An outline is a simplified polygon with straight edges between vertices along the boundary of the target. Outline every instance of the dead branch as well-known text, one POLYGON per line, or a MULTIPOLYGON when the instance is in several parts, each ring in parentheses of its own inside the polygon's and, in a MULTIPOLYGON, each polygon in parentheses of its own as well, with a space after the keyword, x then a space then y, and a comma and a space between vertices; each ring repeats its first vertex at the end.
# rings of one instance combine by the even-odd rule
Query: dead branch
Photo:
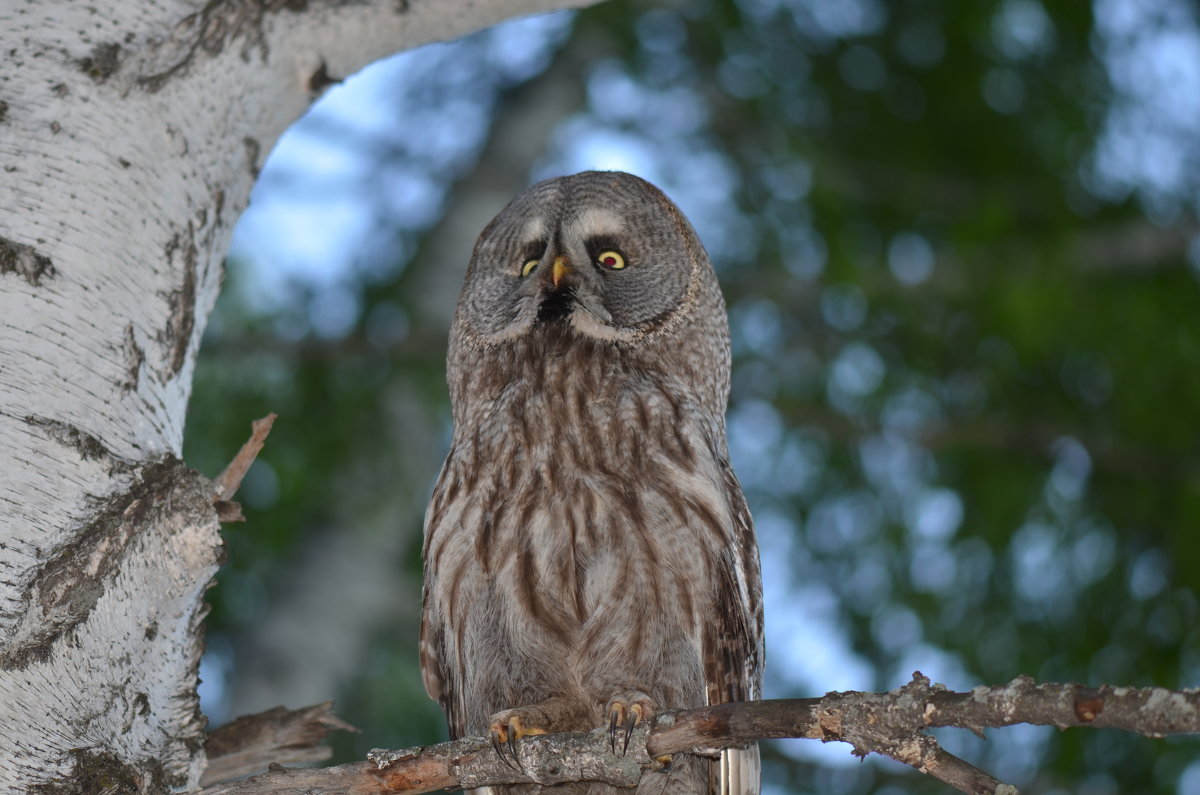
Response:
POLYGON ((333 701, 295 710, 278 707, 254 715, 242 716, 211 732, 206 739, 205 748, 208 764, 201 779, 201 785, 206 786, 239 778, 267 769, 270 765, 288 762, 308 763, 326 761, 333 750, 320 744, 331 730, 358 731, 331 713, 333 701))
POLYGON ((247 472, 261 451, 276 418, 277 413, 271 412, 267 416, 252 422, 252 434, 222 473, 217 477, 215 482, 220 490, 214 499, 214 503, 217 508, 219 521, 226 523, 245 521, 240 505, 232 500, 247 472))
POLYGON ((510 767, 496 755, 489 738, 478 737, 396 751, 373 750, 368 761, 319 770, 275 770, 240 783, 203 789, 203 795, 254 795, 292 791, 319 793, 422 793, 441 789, 532 782, 548 785, 574 781, 602 781, 622 788, 635 785, 643 771, 661 766, 654 758, 684 752, 712 754, 720 749, 765 739, 806 738, 850 743, 854 755, 881 754, 911 766, 965 793, 1015 795, 1017 790, 940 748, 928 728, 954 726, 975 731, 1017 724, 1115 728, 1154 737, 1200 731, 1200 690, 1173 691, 1160 688, 1092 688, 1074 684, 1039 684, 1024 676, 1000 686, 980 686, 968 692, 951 692, 916 672, 909 683, 888 693, 832 692, 821 698, 735 703, 662 714, 634 734, 627 757, 612 754, 606 728, 586 733, 533 736, 523 739, 518 750, 520 769, 510 767))

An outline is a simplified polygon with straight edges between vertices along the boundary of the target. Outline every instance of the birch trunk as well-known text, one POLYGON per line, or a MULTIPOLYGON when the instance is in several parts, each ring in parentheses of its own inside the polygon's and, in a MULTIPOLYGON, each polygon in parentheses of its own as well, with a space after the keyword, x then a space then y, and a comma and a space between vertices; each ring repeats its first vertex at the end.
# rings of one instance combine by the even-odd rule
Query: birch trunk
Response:
POLYGON ((205 592, 223 554, 210 483, 179 461, 195 353, 219 286, 229 235, 267 150, 327 84, 384 55, 486 26, 506 17, 580 3, 576 0, 404 0, 346 3, 293 0, 154 0, 89 4, 55 1, 0 4, 0 486, 0 791, 148 792, 195 787, 204 766, 203 730, 196 693, 205 592))

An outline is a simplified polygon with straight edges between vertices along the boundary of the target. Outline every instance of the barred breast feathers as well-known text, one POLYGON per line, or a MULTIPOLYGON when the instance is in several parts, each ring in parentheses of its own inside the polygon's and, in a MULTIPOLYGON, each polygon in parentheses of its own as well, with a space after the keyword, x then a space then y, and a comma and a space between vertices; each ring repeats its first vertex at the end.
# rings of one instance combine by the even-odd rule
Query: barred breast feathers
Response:
POLYGON ((453 445, 427 513, 426 558, 437 573, 435 597, 455 616, 466 575, 477 568, 490 575, 538 585, 542 597, 519 600, 543 628, 567 646, 584 642, 589 631, 600 631, 587 622, 598 606, 612 600, 613 593, 648 594, 670 613, 693 622, 688 584, 708 575, 712 560, 727 560, 735 523, 725 491, 723 447, 714 436, 714 424, 724 420, 686 395, 671 377, 624 358, 622 349, 578 341, 557 346, 552 338, 514 344, 504 359, 471 372, 462 386, 473 395, 489 397, 487 411, 478 411, 456 428, 453 445), (620 550, 623 559, 634 544, 645 571, 611 567, 604 555, 620 550), (664 575, 670 587, 636 588, 664 575))

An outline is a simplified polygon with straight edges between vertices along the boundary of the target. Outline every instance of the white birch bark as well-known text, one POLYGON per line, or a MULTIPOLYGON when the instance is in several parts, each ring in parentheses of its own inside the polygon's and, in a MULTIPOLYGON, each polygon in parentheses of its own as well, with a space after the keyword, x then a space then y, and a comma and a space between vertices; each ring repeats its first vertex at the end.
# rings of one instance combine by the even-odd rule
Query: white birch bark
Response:
POLYGON ((229 234, 267 149, 326 83, 394 51, 466 33, 509 16, 577 4, 579 0, 402 0, 351 3, 310 0, 150 0, 88 4, 58 0, 0 4, 0 791, 24 791, 45 784, 54 792, 146 792, 195 787, 203 766, 203 721, 195 694, 204 592, 219 564, 221 545, 209 483, 178 461, 197 343, 218 290, 229 234))

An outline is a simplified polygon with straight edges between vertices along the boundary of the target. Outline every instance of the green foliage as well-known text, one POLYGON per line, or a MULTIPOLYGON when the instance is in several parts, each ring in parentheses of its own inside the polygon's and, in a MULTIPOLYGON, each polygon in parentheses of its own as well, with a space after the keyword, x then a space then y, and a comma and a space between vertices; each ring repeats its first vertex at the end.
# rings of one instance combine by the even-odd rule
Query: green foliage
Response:
MULTIPOLYGON (((590 77, 615 68, 647 92, 682 90, 701 104, 705 122, 681 144, 715 150, 733 175, 723 236, 707 229, 733 317, 736 353, 731 424, 734 455, 756 514, 789 535, 763 534, 767 556, 787 555, 772 608, 824 616, 821 595, 832 598, 832 623, 850 655, 872 673, 860 687, 895 688, 917 667, 955 688, 1006 680, 1022 673, 1048 679, 1180 687, 1200 685, 1200 446, 1200 326, 1197 276, 1187 265, 1187 240, 1198 231, 1191 209, 1148 216, 1137 199, 1097 188, 1093 154, 1116 97, 1098 53, 1096 23, 1086 3, 1048 7, 1049 34, 1015 40, 1004 15, 1037 3, 910 0, 889 5, 712 0, 652 7, 630 2, 607 2, 578 15, 572 41, 601 41, 607 55, 590 77)), ((368 510, 371 489, 389 489, 387 472, 403 470, 386 413, 399 388, 443 420, 440 341, 380 348, 369 343, 364 320, 381 301, 416 312, 406 273, 423 267, 420 254, 397 275, 365 287, 360 322, 342 341, 280 336, 278 323, 222 299, 215 345, 202 353, 188 437, 188 462, 214 474, 246 435, 248 420, 274 409, 282 416, 264 454, 275 485, 247 482, 248 527, 229 530, 230 562, 214 592, 214 632, 252 631, 254 615, 236 581, 250 577, 259 600, 299 539, 339 517, 368 510), (347 506, 331 485, 349 460, 374 473, 347 506)), ((1198 751, 1194 740, 1149 740, 1112 732, 1029 732, 996 730, 987 744, 938 734, 983 768, 1036 792, 1172 792, 1198 751)), ((430 739, 429 711, 413 668, 416 653, 378 637, 371 665, 348 695, 346 715, 373 728, 366 745, 430 739)), ((786 792, 943 792, 942 788, 889 765, 823 766, 790 743, 766 750, 768 780, 786 792)), ((795 660, 797 639, 772 634, 770 696, 809 695, 832 688, 795 660)), ((586 117, 633 135, 652 135, 630 109, 596 104, 596 91, 586 117)), ((691 166, 661 156, 667 184, 691 166)), ((415 577, 420 563, 412 553, 402 564, 415 577)))

